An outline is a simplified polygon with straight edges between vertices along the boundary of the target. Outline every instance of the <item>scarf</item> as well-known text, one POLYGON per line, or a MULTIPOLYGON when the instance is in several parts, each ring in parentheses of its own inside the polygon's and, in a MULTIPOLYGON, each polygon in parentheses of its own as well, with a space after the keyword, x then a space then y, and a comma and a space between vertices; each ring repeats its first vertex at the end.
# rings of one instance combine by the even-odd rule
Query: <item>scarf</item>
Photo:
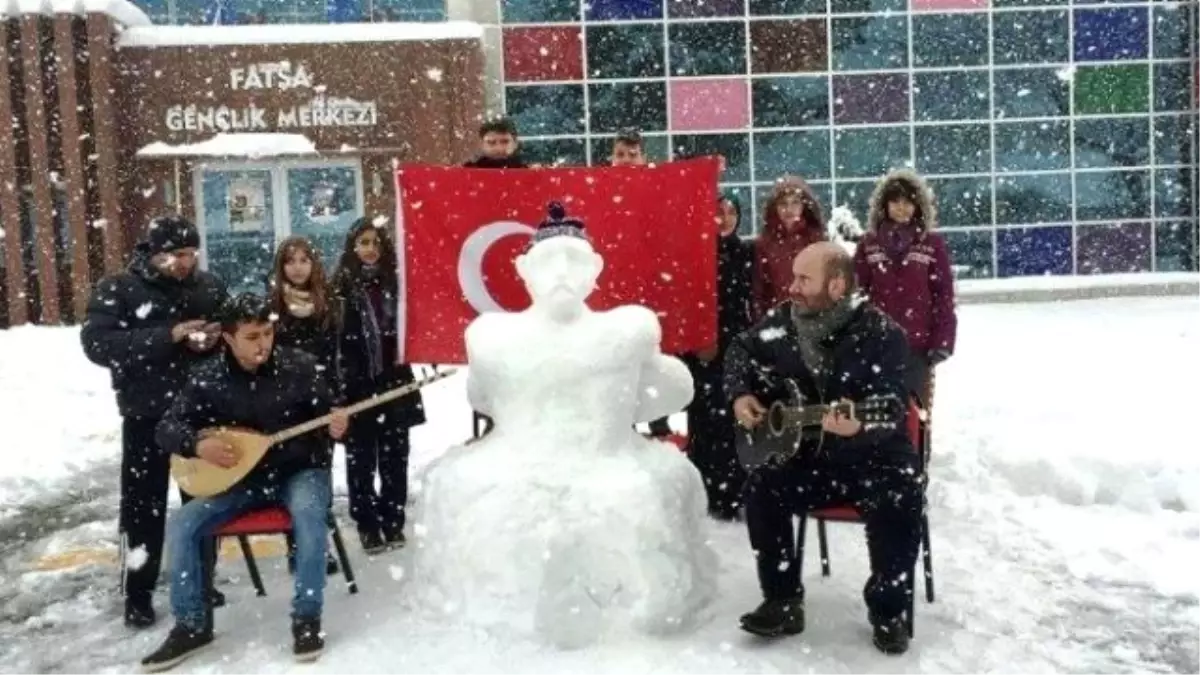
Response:
POLYGON ((313 301, 311 292, 301 290, 289 284, 285 283, 283 287, 283 295, 284 303, 289 313, 296 318, 308 318, 312 316, 315 311, 315 305, 313 301))
POLYGON ((808 312, 793 303, 791 314, 792 322, 797 334, 798 344, 802 359, 820 388, 824 390, 824 383, 831 371, 833 355, 831 350, 821 343, 843 328, 849 321, 854 311, 862 302, 861 298, 854 296, 845 296, 827 309, 816 312, 808 312))
POLYGON ((916 239, 917 229, 914 223, 899 224, 887 219, 880 228, 879 235, 880 242, 891 260, 896 263, 902 262, 906 257, 912 245, 916 239))

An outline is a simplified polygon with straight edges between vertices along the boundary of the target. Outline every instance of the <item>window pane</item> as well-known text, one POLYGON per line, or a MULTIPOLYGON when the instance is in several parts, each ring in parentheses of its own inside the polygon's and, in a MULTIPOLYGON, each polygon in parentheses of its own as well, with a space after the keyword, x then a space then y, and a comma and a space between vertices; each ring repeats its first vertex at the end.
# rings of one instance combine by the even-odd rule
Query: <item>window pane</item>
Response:
POLYGON ((1197 271, 1197 235, 1195 223, 1178 222, 1180 223, 1157 223, 1155 229, 1156 252, 1155 271, 1197 271))
POLYGON ((835 175, 839 177, 854 177, 875 178, 884 174, 890 169, 910 165, 910 135, 907 127, 893 127, 889 128, 861 128, 855 129, 845 128, 836 130, 834 135, 835 149, 835 175))
POLYGON ((287 168, 288 209, 292 234, 307 236, 320 251, 327 273, 331 273, 343 248, 345 234, 356 219, 362 216, 362 205, 359 201, 356 167, 333 167, 287 168))
POLYGON ((663 33, 662 25, 633 24, 633 25, 589 26, 586 33, 588 69, 589 77, 597 79, 659 77, 665 76, 663 33))
POLYGON ((908 121, 909 103, 909 77, 907 73, 881 73, 874 74, 835 75, 833 83, 834 99, 834 118, 836 124, 882 123, 908 121))
POLYGON ((1155 205, 1156 217, 1163 218, 1197 218, 1196 206, 1193 202, 1193 174, 1191 169, 1181 168, 1160 169, 1155 172, 1155 205))
POLYGON ((1010 172, 1064 169, 1070 168, 1070 126, 1068 121, 1039 122, 997 123, 995 129, 996 171, 1001 172, 1010 172))
POLYGON ((935 73, 918 73, 914 75, 914 106, 917 121, 987 119, 989 115, 989 94, 990 86, 988 73, 981 71, 959 71, 935 73))
MULTIPOLYGON (((444 0, 373 0, 373 9, 372 20, 378 22, 419 21, 433 22, 446 20, 446 9, 444 0)), ((317 0, 316 4, 322 4, 317 0)))
POLYGON ((998 277, 1020 276, 1061 275, 1071 274, 1073 268, 1072 231, 1070 227, 1039 227, 1019 229, 1002 229, 997 232, 998 277))
POLYGON ((934 15, 914 15, 912 21, 914 67, 940 67, 986 65, 988 58, 988 16, 984 14, 960 14, 934 15))
POLYGON ((1029 224, 1071 221, 1071 174, 1053 174, 997 176, 996 183, 997 224, 1029 224))
POLYGON ((1138 65, 1088 66, 1079 67, 1075 74, 1075 114, 1117 114, 1147 112, 1149 103, 1149 67, 1143 63, 1138 65))
POLYGON ((754 126, 760 128, 787 126, 826 125, 829 119, 829 87, 827 77, 812 77, 765 78, 752 80, 752 101, 754 126))
MULTIPOLYGON (((649 161, 669 161, 669 144, 666 136, 657 135, 655 136, 643 136, 643 152, 649 161)), ((613 141, 613 137, 603 137, 599 138, 593 137, 591 141, 592 153, 592 165, 596 166, 608 164, 611 158, 613 141)))
POLYGON ((500 0, 502 20, 505 23, 530 23, 578 21, 580 17, 579 13, 580 3, 576 0, 500 0))
POLYGON ((1044 117, 1066 116, 1069 112, 1070 85, 1068 79, 1060 74, 1058 69, 1050 68, 1028 69, 998 69, 994 71, 995 101, 995 114, 997 118, 1044 117))
POLYGON ((637 19, 657 19, 662 17, 662 0, 589 0, 585 4, 586 17, 588 21, 632 20, 637 19))
POLYGON ((1069 58, 1069 19, 1066 11, 1032 11, 1028 12, 993 12, 994 56, 996 64, 1029 64, 1066 62, 1069 58))
POLYGON ((988 125, 939 125, 935 126, 919 126, 914 131, 916 147, 916 167, 919 172, 926 174, 982 173, 991 171, 991 133, 988 125))
POLYGON ((1002 7, 1024 7, 1047 6, 1052 6, 1067 5, 1070 0, 992 0, 992 6, 997 8, 1002 7))
POLYGON ((958 279, 990 278, 994 276, 993 263, 993 230, 985 231, 951 231, 941 233, 950 249, 952 269, 958 279))
POLYGON ((677 135, 672 137, 675 158, 684 158, 711 155, 719 155, 725 158, 726 168, 720 179, 727 182, 750 182, 751 176, 749 161, 749 134, 698 134, 696 135, 677 135))
POLYGON ((1127 223, 1116 225, 1080 225, 1077 230, 1077 270, 1079 274, 1106 274, 1151 271, 1151 225, 1147 223, 1127 223))
POLYGON ((834 70, 862 70, 904 68, 907 64, 907 20, 901 16, 881 17, 864 18, 836 18, 832 20, 832 66, 834 70))
POLYGON ((1122 7, 1118 8, 1076 9, 1074 30, 1076 61, 1105 61, 1137 59, 1146 59, 1148 54, 1148 16, 1146 7, 1122 7))
POLYGON ((756 16, 785 16, 807 14, 824 14, 826 10, 826 0, 748 0, 750 14, 756 16))
POLYGON ((938 227, 965 227, 988 226, 992 224, 992 182, 989 175, 979 177, 947 178, 942 179, 934 178, 928 180, 937 200, 938 227))
POLYGON ((1079 168, 1136 167, 1149 164, 1149 118, 1094 118, 1075 120, 1075 166, 1079 168))
POLYGON ((741 17, 745 14, 744 0, 666 0, 668 16, 675 18, 734 17, 741 17))
POLYGON ((903 12, 907 9, 907 0, 830 0, 830 11, 835 14, 871 14, 903 12))
POLYGON ((752 70, 756 73, 781 73, 822 72, 828 69, 828 44, 825 20, 809 19, 805 20, 756 20, 750 24, 751 58, 752 70))
POLYGON ((1192 82, 1192 74, 1194 65, 1187 62, 1163 63, 1157 62, 1153 64, 1154 74, 1154 111, 1185 111, 1192 108, 1191 98, 1195 88, 1192 82))
POLYGON ((1189 35, 1189 27, 1192 23, 1195 10, 1194 4, 1160 4, 1152 7, 1154 19, 1154 57, 1159 59, 1174 58, 1188 58, 1191 39, 1189 35))
POLYGON ((529 86, 510 86, 506 88, 506 108, 523 136, 534 136, 582 133, 584 129, 583 89, 581 85, 533 85, 529 86))
POLYGON ((590 120, 592 133, 615 133, 625 128, 633 127, 643 131, 662 131, 666 129, 665 82, 647 82, 643 83, 600 84, 588 85, 591 111, 590 120))
POLYGON ((745 48, 745 22, 702 22, 700 23, 671 24, 669 28, 671 69, 674 76, 687 76, 733 74, 742 74, 747 72, 745 48))
POLYGON ((755 175, 760 178, 781 176, 785 174, 794 174, 803 176, 807 179, 821 179, 830 177, 830 132, 826 130, 813 131, 789 131, 758 133, 754 134, 755 175))
POLYGON ((1193 141, 1195 132, 1195 118, 1190 115, 1156 115, 1153 119, 1154 129, 1155 159, 1157 164, 1186 164, 1191 162, 1193 141))
POLYGON ((548 166, 586 166, 586 151, 583 139, 579 138, 567 139, 523 140, 521 143, 522 157, 527 163, 548 166))
POLYGON ((262 170, 241 171, 203 171, 201 182, 206 269, 224 281, 231 294, 246 292, 262 293, 270 271, 276 245, 272 183, 270 171, 262 170))
POLYGON ((1101 172, 1076 172, 1076 216, 1079 221, 1145 219, 1150 217, 1151 184, 1149 170, 1139 171, 1101 172))

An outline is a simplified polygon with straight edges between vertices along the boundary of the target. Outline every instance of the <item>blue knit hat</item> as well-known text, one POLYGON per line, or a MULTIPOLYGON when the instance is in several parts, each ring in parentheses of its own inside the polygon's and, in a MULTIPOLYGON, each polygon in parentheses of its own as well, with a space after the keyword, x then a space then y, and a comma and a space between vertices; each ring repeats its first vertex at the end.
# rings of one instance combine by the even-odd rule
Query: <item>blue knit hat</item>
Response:
POLYGON ((560 201, 552 201, 547 206, 548 218, 539 224, 526 249, 531 248, 538 243, 557 236, 568 236, 578 238, 590 243, 590 239, 586 234, 584 224, 581 220, 567 217, 565 208, 560 201))

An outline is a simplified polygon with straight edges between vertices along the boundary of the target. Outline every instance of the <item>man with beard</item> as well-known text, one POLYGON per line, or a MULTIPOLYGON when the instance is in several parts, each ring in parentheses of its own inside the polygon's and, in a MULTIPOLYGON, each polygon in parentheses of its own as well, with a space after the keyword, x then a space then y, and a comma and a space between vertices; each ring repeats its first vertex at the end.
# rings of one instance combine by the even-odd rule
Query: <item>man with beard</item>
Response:
MULTIPOLYGON (((151 599, 158 578, 162 556, 169 480, 169 460, 155 441, 155 428, 188 377, 189 368, 216 347, 219 326, 213 319, 227 297, 224 285, 214 276, 196 269, 200 239, 196 226, 178 215, 152 219, 145 239, 136 246, 127 271, 100 280, 91 296, 80 336, 87 359, 110 370, 122 423, 122 463, 120 479, 119 527, 122 541, 122 586, 125 597, 124 621, 128 627, 145 628, 156 622, 151 599), (142 565, 124 565, 125 555, 140 550, 145 557, 142 565)), ((222 604, 224 600, 213 596, 214 603, 222 604)))
POLYGON ((743 630, 766 637, 800 634, 804 629, 804 597, 792 516, 806 517, 811 509, 853 503, 865 520, 871 575, 863 589, 876 647, 887 654, 905 653, 909 643, 905 617, 909 604, 907 576, 913 575, 918 554, 923 490, 919 459, 906 432, 905 334, 893 321, 856 294, 854 263, 847 252, 836 244, 820 242, 803 249, 794 260, 789 302, 776 306, 760 323, 735 339, 727 354, 725 384, 737 423, 750 429, 763 422, 766 410, 761 397, 769 388, 768 377, 793 379, 808 401, 846 401, 872 405, 876 412, 869 424, 841 414, 828 414, 821 422, 824 439, 818 453, 806 447, 786 462, 768 463, 752 471, 744 491, 746 517, 764 603, 740 619, 743 630))

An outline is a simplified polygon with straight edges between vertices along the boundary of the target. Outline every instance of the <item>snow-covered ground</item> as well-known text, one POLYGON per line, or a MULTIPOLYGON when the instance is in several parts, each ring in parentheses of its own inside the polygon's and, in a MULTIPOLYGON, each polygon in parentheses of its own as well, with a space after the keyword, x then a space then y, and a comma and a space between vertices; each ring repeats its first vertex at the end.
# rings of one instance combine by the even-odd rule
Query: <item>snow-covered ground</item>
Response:
MULTIPOLYGON (((831 525, 832 577, 821 579, 812 531, 806 565, 808 628, 802 637, 763 645, 736 629, 736 617, 759 601, 750 551, 741 527, 712 524, 711 539, 721 558, 720 594, 691 634, 676 638, 609 643, 574 652, 556 652, 507 634, 453 625, 414 606, 408 584, 409 551, 366 560, 350 542, 362 593, 350 597, 338 582, 327 590, 327 655, 304 672, 926 672, 930 671, 1195 672, 1200 668, 1200 458, 1191 429, 1200 374, 1200 303, 1194 298, 1137 298, 1020 305, 963 306, 958 354, 939 371, 930 500, 937 603, 918 600, 914 648, 902 658, 883 657, 871 647, 861 593, 867 565, 860 527, 831 525)), ((105 373, 83 360, 74 329, 24 328, 0 332, 0 555, 0 672, 128 672, 164 636, 169 620, 151 632, 129 633, 121 626, 114 565, 118 424, 105 373)), ((255 598, 236 556, 220 564, 231 605, 217 612, 218 647, 180 667, 183 672, 291 672, 287 577, 277 559, 265 561, 269 597, 255 598)), ((414 432, 414 465, 421 466, 469 433, 462 376, 432 386, 425 394, 431 422, 414 432)))

